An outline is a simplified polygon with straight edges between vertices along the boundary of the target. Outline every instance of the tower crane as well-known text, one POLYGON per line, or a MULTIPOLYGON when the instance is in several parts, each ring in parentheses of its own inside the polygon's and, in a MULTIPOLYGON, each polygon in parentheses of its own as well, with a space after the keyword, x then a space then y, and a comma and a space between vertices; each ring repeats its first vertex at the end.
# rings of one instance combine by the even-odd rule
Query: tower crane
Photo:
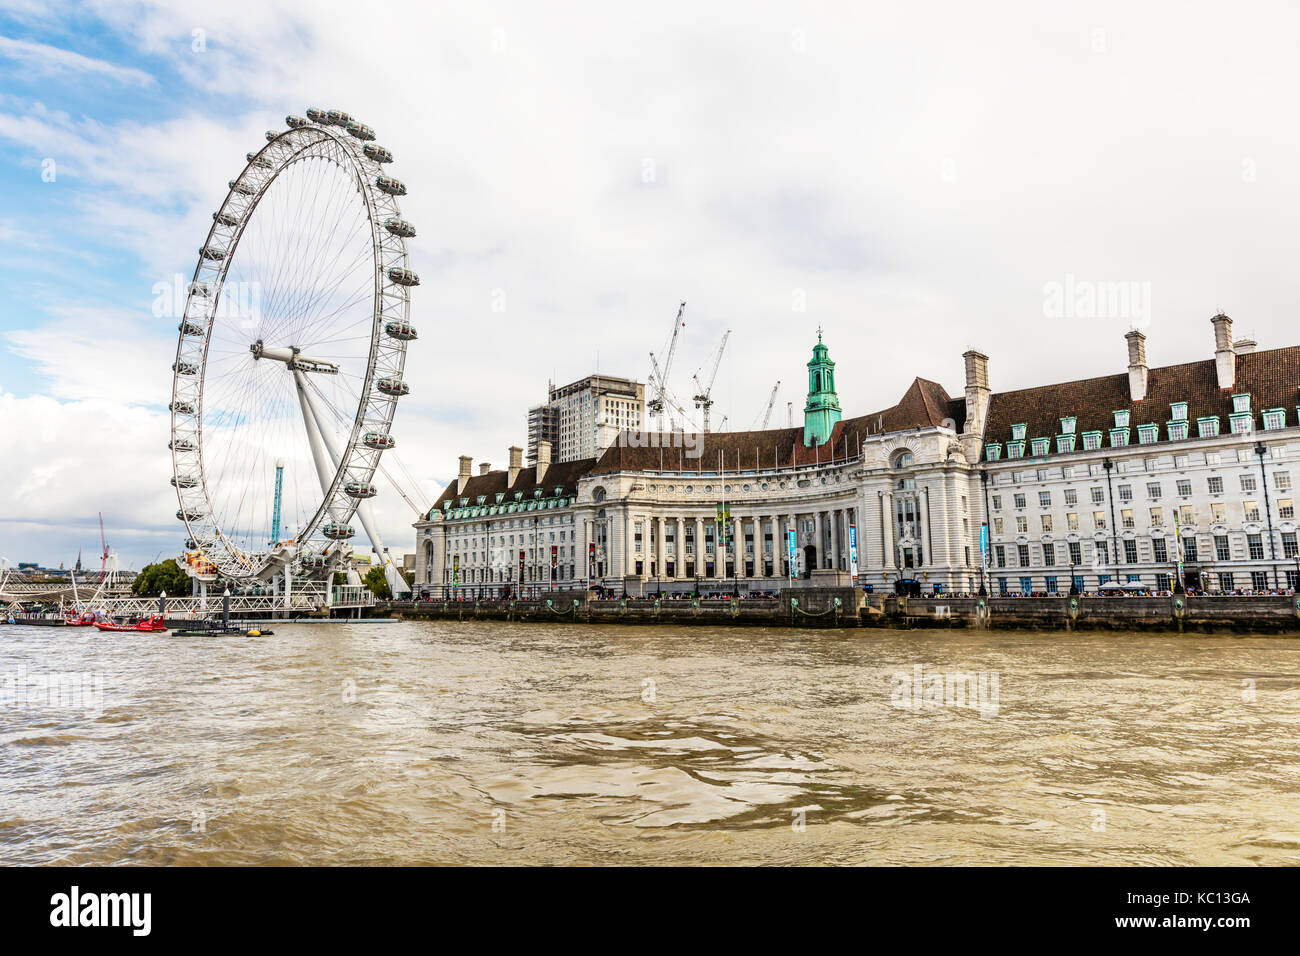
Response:
POLYGON ((110 554, 110 549, 106 542, 102 517, 102 511, 99 515, 99 523, 101 535, 101 581, 106 573, 108 561, 110 554))
POLYGON ((713 358, 707 385, 701 382, 699 374, 703 367, 694 374, 693 378, 698 392, 693 396, 695 407, 703 410, 703 432, 708 435, 710 428, 710 410, 713 403, 711 392, 720 364, 721 359, 731 331, 729 328, 724 334, 713 358))
POLYGON ((780 385, 780 380, 778 380, 773 387, 762 418, 762 424, 761 428, 765 430, 768 426, 780 385))
POLYGON ((676 349, 679 333, 684 324, 682 317, 687 302, 683 301, 675 318, 664 364, 660 368, 654 352, 650 353, 653 371, 650 382, 655 388, 655 393, 647 404, 647 409, 657 417, 657 430, 663 432, 663 415, 667 397, 667 384, 676 349))

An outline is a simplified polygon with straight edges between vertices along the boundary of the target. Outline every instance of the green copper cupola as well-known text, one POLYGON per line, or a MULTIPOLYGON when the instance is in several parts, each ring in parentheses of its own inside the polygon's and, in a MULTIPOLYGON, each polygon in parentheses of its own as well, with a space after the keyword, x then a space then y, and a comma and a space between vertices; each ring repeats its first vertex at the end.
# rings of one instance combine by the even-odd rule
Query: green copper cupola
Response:
POLYGON ((808 397, 805 407, 804 446, 809 447, 825 444, 830 438, 834 425, 841 420, 841 410, 835 388, 834 375, 835 362, 829 359, 827 347, 822 343, 822 331, 818 329, 818 342, 813 349, 813 357, 807 364, 809 375, 808 397))

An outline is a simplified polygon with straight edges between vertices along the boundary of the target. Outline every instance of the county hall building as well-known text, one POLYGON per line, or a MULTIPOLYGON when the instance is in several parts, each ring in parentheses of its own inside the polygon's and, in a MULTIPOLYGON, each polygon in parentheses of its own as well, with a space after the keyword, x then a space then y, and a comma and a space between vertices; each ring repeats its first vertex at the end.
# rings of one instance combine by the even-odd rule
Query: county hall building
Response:
POLYGON ((1143 332, 1126 334, 1128 370, 1106 376, 1005 392, 991 391, 987 355, 966 351, 964 394, 954 398, 940 384, 917 378, 893 406, 844 419, 835 387, 836 368, 820 335, 810 358, 803 427, 703 434, 625 430, 595 457, 553 462, 550 442, 538 442, 536 464, 524 467, 522 448, 512 447, 506 470, 461 457, 459 474, 416 527, 416 590, 468 589, 485 596, 523 589, 601 587, 621 592, 772 590, 793 585, 860 585, 875 591, 1019 594, 1088 591, 1119 584, 1165 591, 1179 584, 1213 593, 1295 588, 1300 571, 1292 474, 1300 455, 1300 346, 1260 351, 1252 340, 1234 340, 1228 316, 1212 317, 1214 357, 1175 366, 1149 368, 1143 332))

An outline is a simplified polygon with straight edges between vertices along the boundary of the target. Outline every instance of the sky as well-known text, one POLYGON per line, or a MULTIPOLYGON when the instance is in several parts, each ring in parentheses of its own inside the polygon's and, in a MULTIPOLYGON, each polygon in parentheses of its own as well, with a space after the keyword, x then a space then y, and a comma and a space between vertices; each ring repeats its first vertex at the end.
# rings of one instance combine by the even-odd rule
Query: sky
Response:
MULTIPOLYGON (((408 492, 423 506, 454 476, 460 453, 504 467, 508 445, 526 443, 525 412, 547 389, 595 371, 646 379, 651 350, 662 354, 680 300, 689 303, 670 386, 683 397, 728 328, 732 330, 713 390, 713 421, 754 428, 779 380, 774 426, 803 407, 809 351, 823 328, 846 416, 892 406, 916 375, 961 394, 963 350, 987 352, 995 391, 1118 372, 1126 368, 1125 331, 1142 327, 1153 366, 1205 359, 1214 352, 1210 316, 1223 309, 1264 348, 1295 344, 1298 289, 1289 272, 1300 179, 1300 66, 1293 49, 1300 13, 1284 4, 796 3, 771 2, 541 3, 124 2, 58 3, 0 0, 0 488, 0 556, 55 566, 99 553, 98 514, 123 565, 136 568, 182 548, 166 440, 176 319, 155 317, 156 287, 191 274, 212 214, 266 131, 313 106, 343 109, 374 128, 408 189, 402 213, 414 223, 412 317, 422 335, 407 355, 410 387, 393 426, 408 492)), ((375 512, 393 552, 412 550, 414 512, 393 493, 380 494, 375 512)))

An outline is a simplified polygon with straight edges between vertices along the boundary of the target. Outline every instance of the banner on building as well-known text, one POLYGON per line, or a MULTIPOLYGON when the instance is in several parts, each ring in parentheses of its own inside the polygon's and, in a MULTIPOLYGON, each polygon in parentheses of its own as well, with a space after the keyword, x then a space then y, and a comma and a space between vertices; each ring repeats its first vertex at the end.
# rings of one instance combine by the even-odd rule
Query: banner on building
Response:
POLYGON ((850 570, 852 585, 857 586, 859 574, 858 565, 856 526, 851 524, 848 529, 849 539, 849 550, 850 570))
POLYGON ((797 572, 796 556, 797 554, 797 531, 793 528, 789 528, 787 539, 789 575, 791 581, 795 579, 797 572))

